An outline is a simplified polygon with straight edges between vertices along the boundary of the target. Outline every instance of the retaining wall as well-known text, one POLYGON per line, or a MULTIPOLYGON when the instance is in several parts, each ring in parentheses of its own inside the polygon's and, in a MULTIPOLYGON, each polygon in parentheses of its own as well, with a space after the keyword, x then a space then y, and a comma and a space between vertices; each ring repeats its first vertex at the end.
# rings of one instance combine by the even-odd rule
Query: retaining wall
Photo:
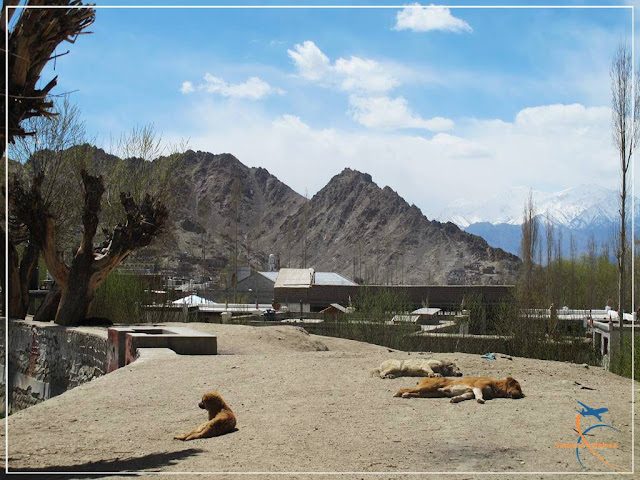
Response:
MULTIPOLYGON (((62 327, 52 323, 35 322, 26 320, 9 320, 9 339, 8 343, 9 355, 8 381, 9 411, 14 412, 28 407, 60 394, 67 390, 105 374, 107 370, 107 357, 108 347, 106 328, 89 327, 62 327)), ((1 352, 0 363, 5 362, 5 331, 1 328, 0 339, 1 352)))

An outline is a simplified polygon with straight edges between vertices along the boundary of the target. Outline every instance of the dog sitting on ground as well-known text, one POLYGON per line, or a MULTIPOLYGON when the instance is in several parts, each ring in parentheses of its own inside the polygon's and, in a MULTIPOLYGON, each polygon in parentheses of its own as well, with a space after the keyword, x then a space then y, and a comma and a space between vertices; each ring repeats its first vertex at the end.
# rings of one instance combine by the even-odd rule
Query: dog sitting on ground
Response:
POLYGON ((186 441, 195 439, 219 436, 234 431, 236 423, 236 418, 231 409, 218 392, 210 392, 204 394, 201 401, 198 405, 201 409, 206 409, 208 413, 208 421, 197 428, 185 434, 174 436, 174 439, 186 441))
POLYGON ((524 397, 520 384, 513 377, 508 377, 504 380, 497 380, 486 377, 467 377, 454 379, 446 378, 426 378, 417 383, 417 388, 405 388, 398 390, 394 397, 410 398, 419 397, 425 398, 450 397, 450 403, 456 403, 474 398, 479 403, 484 403, 485 399, 498 398, 509 398, 516 399, 524 397))
POLYGON ((382 378, 393 378, 403 376, 422 376, 431 377, 454 376, 463 376, 456 364, 452 362, 433 359, 418 359, 398 360, 387 360, 382 363, 379 368, 372 370, 372 375, 378 375, 382 378))

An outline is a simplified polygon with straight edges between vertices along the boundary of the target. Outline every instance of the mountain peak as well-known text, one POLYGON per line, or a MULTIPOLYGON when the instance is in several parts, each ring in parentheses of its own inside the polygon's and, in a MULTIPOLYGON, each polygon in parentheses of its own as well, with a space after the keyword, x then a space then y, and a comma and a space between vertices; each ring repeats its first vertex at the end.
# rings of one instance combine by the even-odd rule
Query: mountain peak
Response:
POLYGON ((341 173, 335 176, 332 180, 340 180, 345 179, 351 181, 363 181, 367 183, 374 183, 370 174, 361 172, 357 170, 346 167, 341 173))

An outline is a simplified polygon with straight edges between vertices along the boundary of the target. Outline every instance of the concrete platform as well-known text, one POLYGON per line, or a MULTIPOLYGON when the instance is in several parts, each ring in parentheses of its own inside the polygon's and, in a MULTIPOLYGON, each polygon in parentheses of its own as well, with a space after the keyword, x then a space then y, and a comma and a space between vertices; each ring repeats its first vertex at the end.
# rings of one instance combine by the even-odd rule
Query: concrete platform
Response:
POLYGON ((184 327, 170 326, 127 326, 125 327, 112 327, 108 329, 109 349, 107 355, 107 371, 111 372, 136 360, 138 353, 138 349, 147 348, 168 348, 181 355, 217 355, 217 336, 201 332, 184 327))

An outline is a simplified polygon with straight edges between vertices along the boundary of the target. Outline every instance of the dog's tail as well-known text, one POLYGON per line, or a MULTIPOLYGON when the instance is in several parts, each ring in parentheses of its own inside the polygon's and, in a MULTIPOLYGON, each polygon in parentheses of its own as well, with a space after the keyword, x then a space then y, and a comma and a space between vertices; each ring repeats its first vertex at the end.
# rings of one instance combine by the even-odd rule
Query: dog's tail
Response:
POLYGON ((382 370, 378 367, 371 371, 371 376, 379 376, 381 371, 382 370))

